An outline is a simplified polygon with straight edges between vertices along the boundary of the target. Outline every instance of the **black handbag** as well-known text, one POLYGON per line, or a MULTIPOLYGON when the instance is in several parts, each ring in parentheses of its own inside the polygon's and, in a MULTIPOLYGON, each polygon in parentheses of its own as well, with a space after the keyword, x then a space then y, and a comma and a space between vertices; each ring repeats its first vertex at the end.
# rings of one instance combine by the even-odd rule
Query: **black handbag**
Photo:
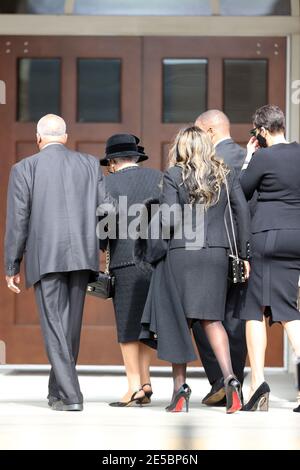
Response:
POLYGON ((110 250, 108 244, 106 254, 106 263, 105 272, 100 271, 97 273, 93 272, 90 277, 86 292, 89 295, 104 299, 109 299, 114 296, 115 280, 115 275, 111 274, 109 269, 110 265, 110 250))
POLYGON ((229 261, 229 266, 228 277, 231 282, 235 284, 242 283, 246 282, 245 271, 245 266, 244 261, 239 257, 236 238, 230 199, 227 178, 224 172, 225 180, 225 184, 228 203, 228 208, 230 221, 233 240, 233 244, 232 244, 228 228, 226 217, 226 212, 224 215, 224 221, 228 239, 230 248, 229 261))

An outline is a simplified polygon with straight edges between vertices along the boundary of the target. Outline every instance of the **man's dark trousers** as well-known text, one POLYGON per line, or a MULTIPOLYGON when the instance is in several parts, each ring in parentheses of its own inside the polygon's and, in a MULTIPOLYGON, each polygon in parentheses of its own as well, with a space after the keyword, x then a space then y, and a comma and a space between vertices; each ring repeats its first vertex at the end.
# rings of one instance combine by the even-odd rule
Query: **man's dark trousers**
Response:
POLYGON ((66 404, 82 403, 83 399, 76 371, 76 366, 79 350, 83 310, 87 284, 90 271, 86 270, 46 274, 41 280, 34 285, 36 298, 39 309, 42 330, 49 360, 52 367, 49 380, 49 396, 55 397, 62 400, 66 404))

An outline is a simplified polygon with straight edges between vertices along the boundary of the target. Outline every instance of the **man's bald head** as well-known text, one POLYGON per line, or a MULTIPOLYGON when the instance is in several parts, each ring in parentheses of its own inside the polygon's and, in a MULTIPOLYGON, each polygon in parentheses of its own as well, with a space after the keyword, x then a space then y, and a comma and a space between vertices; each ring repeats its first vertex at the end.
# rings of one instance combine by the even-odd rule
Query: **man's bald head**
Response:
POLYGON ((203 130, 208 133, 211 139, 214 144, 221 140, 226 138, 230 138, 230 122, 227 116, 222 111, 218 110, 208 110, 200 115, 195 121, 195 125, 199 127, 203 130))
POLYGON ((53 114, 49 114, 42 117, 39 121, 37 125, 37 141, 40 148, 43 148, 46 144, 55 142, 65 144, 67 140, 66 128, 66 124, 64 120, 59 116, 53 114))

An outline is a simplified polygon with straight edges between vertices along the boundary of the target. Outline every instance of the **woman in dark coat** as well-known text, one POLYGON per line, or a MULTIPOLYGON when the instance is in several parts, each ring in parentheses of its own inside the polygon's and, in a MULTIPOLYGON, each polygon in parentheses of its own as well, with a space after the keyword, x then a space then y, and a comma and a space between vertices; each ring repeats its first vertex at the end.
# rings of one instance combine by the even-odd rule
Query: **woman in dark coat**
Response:
MULTIPOLYGON (((119 402, 111 403, 110 406, 129 406, 136 402, 144 404, 149 403, 152 392, 149 371, 151 356, 151 349, 138 341, 141 328, 141 319, 149 288, 150 278, 136 268, 133 255, 134 240, 130 235, 121 233, 121 217, 123 230, 128 231, 129 224, 136 217, 128 215, 128 210, 135 204, 142 204, 145 199, 158 197, 161 189, 160 185, 163 173, 154 169, 139 167, 138 163, 147 159, 142 147, 138 147, 139 139, 134 136, 126 134, 117 134, 108 139, 106 147, 106 157, 101 160, 101 164, 107 166, 110 174, 105 178, 107 191, 119 204, 119 224, 116 237, 109 239, 110 261, 110 269, 115 277, 115 292, 113 300, 116 318, 117 331, 128 380, 128 390, 119 402)), ((100 247, 105 248, 103 241, 100 247)))
MULTIPOLYGON (((222 161, 216 158, 214 147, 206 133, 197 127, 190 127, 179 132, 170 153, 170 167, 164 176, 161 201, 162 221, 165 238, 168 228, 172 231, 166 258, 157 264, 152 277, 150 289, 142 320, 143 328, 140 338, 147 343, 157 347, 159 358, 171 362, 173 367, 174 388, 172 401, 166 411, 181 411, 185 400, 187 406, 191 391, 185 382, 186 376, 186 363, 197 359, 190 334, 192 322, 201 321, 224 376, 227 396, 227 412, 231 413, 241 409, 240 384, 233 374, 227 334, 222 324, 224 318, 227 284, 229 244, 224 222, 224 216, 227 205, 225 178, 227 179, 233 213, 237 223, 237 235, 240 257, 246 259, 249 254, 250 217, 247 203, 240 186, 238 178, 222 161), (168 209, 173 207, 175 216, 168 218, 168 209)), ((245 262, 246 271, 248 276, 249 264, 245 262)))
MULTIPOLYGON (((252 374, 250 399, 243 409, 249 412, 260 408, 268 410, 269 385, 264 381, 264 364, 267 341, 265 320, 268 316, 271 322, 281 322, 286 331, 294 351, 298 359, 298 383, 300 392, 300 315, 297 304, 300 269, 300 145, 296 142, 288 143, 285 138, 285 116, 279 107, 267 104, 254 113, 254 136, 248 145, 248 154, 247 161, 251 158, 249 165, 242 173, 241 184, 247 199, 251 199, 253 193, 257 190, 258 198, 252 222, 252 242, 253 256, 251 264, 252 269, 240 318, 246 320, 246 332, 248 351, 252 374), (257 150, 259 142, 264 148, 257 150)), ((300 406, 294 411, 300 411, 300 406)))

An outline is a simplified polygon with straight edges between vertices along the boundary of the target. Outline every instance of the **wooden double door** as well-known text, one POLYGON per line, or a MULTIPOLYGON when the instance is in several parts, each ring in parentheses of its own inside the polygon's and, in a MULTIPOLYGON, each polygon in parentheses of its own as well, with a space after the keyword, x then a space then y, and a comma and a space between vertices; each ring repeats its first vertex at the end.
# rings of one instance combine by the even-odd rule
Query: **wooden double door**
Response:
MULTIPOLYGON (((146 165, 162 169, 166 168, 169 144, 179 128, 193 121, 197 115, 209 108, 223 109, 231 118, 233 138, 243 145, 247 142, 251 125, 251 116, 256 107, 271 101, 285 109, 286 40, 281 38, 235 38, 199 37, 195 38, 157 37, 2 37, 0 39, 0 79, 6 83, 6 105, 0 105, 0 159, 1 163, 0 208, 1 221, 0 248, 2 258, 5 221, 7 182, 11 166, 17 161, 36 152, 35 135, 36 121, 43 115, 50 112, 61 114, 68 124, 69 147, 101 157, 104 153, 106 139, 113 133, 128 132, 140 136, 150 158, 146 165)), ((8 290, 3 279, 0 285, 0 337, 6 344, 8 363, 45 363, 47 359, 44 352, 37 311, 32 289, 16 296, 8 290)), ((117 342, 112 302, 88 298, 85 307, 80 364, 122 364, 121 357, 117 342)), ((280 327, 274 326, 270 335, 267 362, 270 366, 283 366, 283 339, 280 327)))

